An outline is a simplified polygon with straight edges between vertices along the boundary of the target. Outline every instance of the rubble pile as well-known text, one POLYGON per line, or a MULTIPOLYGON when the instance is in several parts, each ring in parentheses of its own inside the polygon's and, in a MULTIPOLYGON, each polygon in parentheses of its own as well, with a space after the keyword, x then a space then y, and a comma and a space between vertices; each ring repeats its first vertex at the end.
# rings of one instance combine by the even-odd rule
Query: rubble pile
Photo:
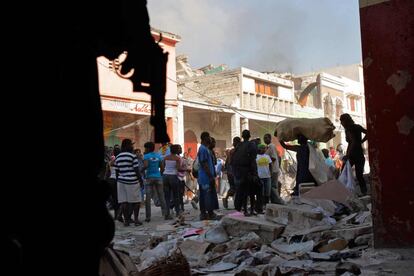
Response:
POLYGON ((399 256, 386 251, 379 255, 371 249, 373 238, 369 199, 352 198, 343 204, 332 200, 301 197, 297 197, 289 201, 286 205, 268 204, 264 215, 246 217, 241 213, 233 211, 226 214, 218 221, 198 221, 193 217, 185 215, 175 222, 157 225, 157 231, 147 231, 146 242, 137 247, 137 242, 130 237, 114 243, 119 247, 123 245, 138 248, 131 255, 139 271, 145 271, 174 254, 179 250, 186 259, 193 275, 302 275, 307 274, 348 275, 376 275, 370 266, 380 264, 383 260, 398 259, 399 256))

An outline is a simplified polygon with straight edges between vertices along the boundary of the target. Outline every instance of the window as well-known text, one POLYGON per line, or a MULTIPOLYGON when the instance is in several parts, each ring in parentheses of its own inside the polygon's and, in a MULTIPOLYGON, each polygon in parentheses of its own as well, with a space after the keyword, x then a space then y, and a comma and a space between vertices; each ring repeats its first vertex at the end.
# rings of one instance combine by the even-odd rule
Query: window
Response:
POLYGON ((350 110, 354 112, 356 111, 356 102, 354 97, 350 97, 349 99, 350 103, 350 110))
POLYGON ((263 81, 255 80, 255 92, 259 94, 270 95, 268 96, 278 97, 277 86, 263 81))

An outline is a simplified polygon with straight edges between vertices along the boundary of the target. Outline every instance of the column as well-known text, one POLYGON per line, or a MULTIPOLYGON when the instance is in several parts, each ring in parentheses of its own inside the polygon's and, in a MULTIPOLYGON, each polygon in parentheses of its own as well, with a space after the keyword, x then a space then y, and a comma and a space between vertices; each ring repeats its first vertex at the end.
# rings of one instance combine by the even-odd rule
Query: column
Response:
POLYGON ((246 129, 249 130, 249 119, 245 118, 242 118, 241 121, 241 125, 242 131, 246 129))
POLYGON ((236 113, 231 116, 231 142, 234 137, 239 136, 239 138, 241 134, 240 127, 240 115, 237 113, 236 113))
POLYGON ((414 220, 413 211, 414 203, 413 198, 414 190, 412 173, 414 160, 414 95, 414 83, 412 79, 414 74, 414 36, 413 32, 414 18, 412 14, 414 7, 414 0, 391 0, 389 1, 360 1, 361 36, 364 67, 366 109, 370 164, 371 169, 372 208, 374 232, 374 246, 378 248, 401 247, 414 247, 414 237, 413 232, 414 220))
POLYGON ((178 105, 176 109, 176 117, 174 129, 175 134, 174 137, 174 143, 177 144, 184 146, 184 109, 183 104, 179 101, 178 100, 178 105))

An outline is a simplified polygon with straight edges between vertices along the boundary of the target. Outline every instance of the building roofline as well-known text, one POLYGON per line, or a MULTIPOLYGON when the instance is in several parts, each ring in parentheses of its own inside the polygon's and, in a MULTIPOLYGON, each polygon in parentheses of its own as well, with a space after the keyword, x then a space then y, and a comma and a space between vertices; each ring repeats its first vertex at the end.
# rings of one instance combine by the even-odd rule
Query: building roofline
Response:
POLYGON ((178 35, 170 32, 162 31, 162 30, 151 27, 151 34, 159 36, 161 33, 164 39, 165 38, 171 40, 175 42, 177 42, 181 41, 181 37, 178 35))

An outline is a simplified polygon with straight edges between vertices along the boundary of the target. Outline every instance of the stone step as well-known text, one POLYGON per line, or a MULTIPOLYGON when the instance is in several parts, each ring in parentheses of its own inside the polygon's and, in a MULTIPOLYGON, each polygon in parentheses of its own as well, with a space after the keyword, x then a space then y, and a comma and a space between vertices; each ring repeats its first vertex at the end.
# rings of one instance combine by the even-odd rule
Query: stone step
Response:
POLYGON ((267 204, 265 216, 266 220, 277 223, 285 225, 294 225, 294 226, 310 228, 319 224, 323 218, 323 214, 319 212, 311 211, 312 207, 304 205, 287 205, 271 204, 267 204))
POLYGON ((264 242, 269 243, 278 238, 284 230, 284 226, 276 223, 270 222, 259 216, 259 217, 251 216, 253 217, 237 217, 225 216, 221 222, 228 235, 235 237, 240 237, 251 232, 255 233, 262 238, 264 242))

